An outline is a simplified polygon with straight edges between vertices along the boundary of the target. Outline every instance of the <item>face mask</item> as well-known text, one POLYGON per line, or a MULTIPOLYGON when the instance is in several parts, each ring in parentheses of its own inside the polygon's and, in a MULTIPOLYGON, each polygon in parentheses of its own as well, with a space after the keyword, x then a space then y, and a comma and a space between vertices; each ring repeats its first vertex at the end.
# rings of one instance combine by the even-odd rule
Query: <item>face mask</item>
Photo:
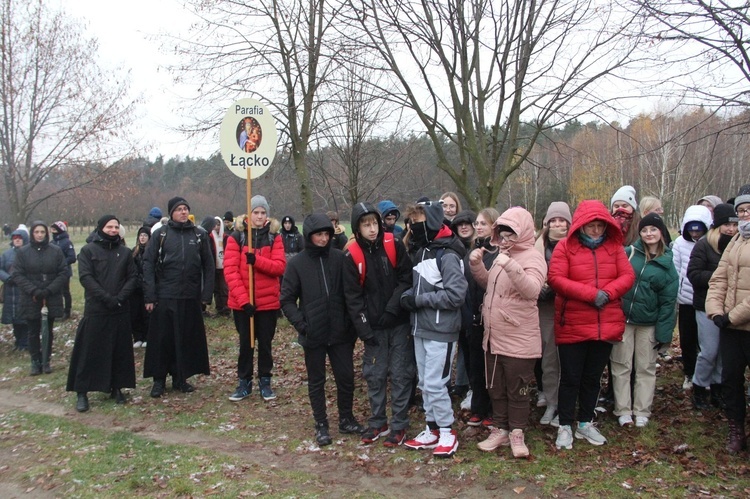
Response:
POLYGON ((415 244, 419 246, 426 246, 428 243, 426 222, 424 221, 422 222, 412 223, 410 227, 412 234, 412 239, 415 244))
POLYGON ((740 233, 744 240, 750 238, 750 220, 745 220, 747 221, 739 221, 738 224, 738 228, 740 233))

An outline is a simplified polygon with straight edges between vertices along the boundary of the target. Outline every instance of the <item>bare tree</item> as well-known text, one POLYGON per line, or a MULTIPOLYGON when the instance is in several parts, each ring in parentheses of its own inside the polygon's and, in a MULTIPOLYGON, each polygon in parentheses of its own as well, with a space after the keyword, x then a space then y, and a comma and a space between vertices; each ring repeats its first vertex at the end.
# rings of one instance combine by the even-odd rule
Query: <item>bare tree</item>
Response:
POLYGON ((40 204, 61 194, 91 183, 113 167, 112 161, 132 151, 124 131, 131 120, 132 103, 127 100, 128 80, 104 71, 96 64, 97 42, 82 38, 82 27, 38 0, 30 3, 13 0, 2 0, 0 27, 0 99, 2 103, 2 124, 0 128, 0 168, 12 218, 16 222, 25 222, 40 204))
POLYGON ((585 0, 469 0, 395 0, 349 0, 351 20, 359 25, 370 48, 381 56, 382 66, 399 85, 399 92, 382 91, 390 100, 413 111, 436 148, 439 168, 448 174, 473 209, 494 205, 505 181, 525 161, 541 133, 606 105, 611 98, 597 96, 619 71, 621 75, 634 58, 639 41, 636 18, 613 5, 585 0), (450 158, 450 146, 458 150, 458 158, 450 158))

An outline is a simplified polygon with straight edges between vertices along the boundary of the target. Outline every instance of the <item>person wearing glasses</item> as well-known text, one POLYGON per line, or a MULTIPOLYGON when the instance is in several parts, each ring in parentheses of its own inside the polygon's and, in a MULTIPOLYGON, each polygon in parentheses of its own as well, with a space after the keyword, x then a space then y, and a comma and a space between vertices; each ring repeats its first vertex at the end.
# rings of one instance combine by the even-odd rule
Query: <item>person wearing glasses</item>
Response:
POLYGON ((568 236, 559 242, 552 255, 548 275, 548 282, 555 292, 555 338, 560 358, 560 383, 558 397, 559 425, 556 443, 558 449, 572 449, 573 437, 586 440, 593 445, 603 445, 607 440, 598 430, 593 422, 595 407, 600 387, 600 379, 611 353, 613 343, 621 341, 625 327, 625 318, 620 301, 635 282, 635 274, 622 247, 623 231, 604 205, 599 200, 583 200, 574 213, 568 236), (577 417, 578 423, 573 432, 576 406, 580 406, 577 417))
POLYGON ((746 367, 750 364, 750 298, 750 194, 740 194, 735 199, 734 203, 738 218, 738 234, 734 236, 728 244, 709 282, 709 288, 706 300, 706 314, 720 330, 720 355, 722 362, 722 393, 726 407, 725 414, 728 420, 729 432, 726 450, 730 453, 736 453, 746 449, 745 421, 746 411, 744 384, 745 380, 744 375, 746 367))

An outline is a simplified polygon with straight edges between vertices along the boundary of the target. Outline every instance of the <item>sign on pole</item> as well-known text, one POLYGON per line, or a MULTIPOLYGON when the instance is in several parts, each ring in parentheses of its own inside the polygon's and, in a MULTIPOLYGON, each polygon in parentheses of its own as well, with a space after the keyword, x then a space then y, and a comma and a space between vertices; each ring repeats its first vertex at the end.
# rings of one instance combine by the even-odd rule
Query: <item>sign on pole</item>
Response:
POLYGON ((236 101, 229 108, 222 122, 220 130, 220 150, 225 163, 232 173, 241 178, 257 178, 267 171, 275 157, 278 139, 275 120, 268 109, 260 102, 254 99, 247 98, 236 101))

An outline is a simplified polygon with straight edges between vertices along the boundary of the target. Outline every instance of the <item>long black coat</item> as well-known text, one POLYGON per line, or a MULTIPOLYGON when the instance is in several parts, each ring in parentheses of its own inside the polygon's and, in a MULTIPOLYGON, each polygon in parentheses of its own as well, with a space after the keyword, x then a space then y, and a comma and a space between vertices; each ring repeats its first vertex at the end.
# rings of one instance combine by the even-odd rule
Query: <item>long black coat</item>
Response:
POLYGON ((42 303, 33 300, 33 292, 38 289, 48 289, 50 293, 46 300, 49 317, 54 318, 62 317, 64 312, 62 290, 68 279, 68 272, 67 265, 62 251, 56 246, 49 244, 49 237, 42 243, 32 242, 28 245, 24 246, 18 251, 11 274, 14 282, 21 290, 21 317, 27 320, 37 320, 41 318, 42 303))
POLYGON ((128 299, 137 284, 137 272, 131 251, 124 245, 103 239, 98 233, 93 233, 90 242, 83 247, 78 257, 79 279, 85 291, 85 303, 84 316, 78 327, 68 375, 67 390, 78 392, 99 391, 108 392, 113 388, 135 388, 135 372, 128 299))

